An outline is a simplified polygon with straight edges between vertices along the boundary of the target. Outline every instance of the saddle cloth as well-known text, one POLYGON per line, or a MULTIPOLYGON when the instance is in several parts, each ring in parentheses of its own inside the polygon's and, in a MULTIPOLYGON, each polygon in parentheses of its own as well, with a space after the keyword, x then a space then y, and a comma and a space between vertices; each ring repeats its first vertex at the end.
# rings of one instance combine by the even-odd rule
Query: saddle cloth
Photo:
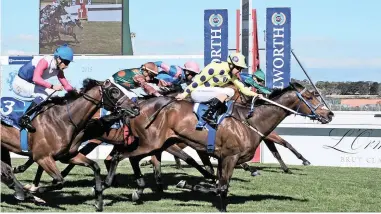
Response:
MULTIPOLYGON (((1 114, 1 121, 8 125, 20 130, 20 142, 21 150, 25 152, 28 152, 28 133, 26 129, 21 129, 21 128, 18 124, 19 119, 23 116, 25 112, 31 104, 32 103, 31 101, 27 101, 16 98, 10 97, 1 97, 1 102, 0 100, 1 106, 0 110, 1 114)), ((40 96, 34 99, 34 103, 40 104, 43 100, 40 96)), ((33 120, 36 114, 36 112, 34 112, 31 116, 31 120, 33 120)))
MULTIPOLYGON (((202 119, 202 115, 208 110, 209 106, 205 103, 195 103, 193 109, 193 111, 196 115, 198 121, 196 125, 196 130, 203 130, 204 128, 208 131, 207 144, 207 152, 209 153, 213 153, 215 148, 215 144, 216 130, 223 120, 227 117, 231 116, 233 109, 233 101, 228 101, 226 104, 227 110, 222 114, 218 116, 217 121, 217 127, 215 128, 214 128, 207 123, 207 122, 202 119)), ((217 113, 215 113, 214 117, 215 117, 217 113)))

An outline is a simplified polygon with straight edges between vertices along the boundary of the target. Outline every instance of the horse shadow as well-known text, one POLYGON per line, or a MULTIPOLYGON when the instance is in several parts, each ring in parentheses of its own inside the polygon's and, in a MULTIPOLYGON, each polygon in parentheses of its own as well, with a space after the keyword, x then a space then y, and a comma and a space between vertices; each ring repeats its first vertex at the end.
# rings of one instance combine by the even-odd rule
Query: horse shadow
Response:
MULTIPOLYGON (((32 209, 37 210, 48 210, 52 208, 64 211, 68 209, 64 205, 86 205, 93 206, 94 201, 92 197, 88 195, 84 195, 78 191, 70 191, 70 196, 64 195, 64 188, 63 190, 51 192, 46 192, 42 194, 34 194, 39 197, 45 200, 46 204, 40 205, 37 207, 30 206, 25 204, 21 204, 16 202, 14 202, 9 198, 14 196, 11 195, 2 195, 2 201, 4 196, 5 196, 4 201, 12 206, 2 205, 2 207, 7 207, 18 210, 32 209), (20 207, 16 207, 15 205, 19 205, 25 207, 25 209, 20 207)), ((122 201, 120 200, 129 196, 126 194, 121 194, 117 195, 107 195, 107 200, 116 201, 122 201)), ((106 205, 110 203, 105 203, 106 205)))
POLYGON ((31 204, 33 204, 33 202, 29 200, 23 201, 19 201, 14 198, 13 194, 6 194, 2 193, 1 196, 1 207, 2 209, 5 208, 13 209, 17 211, 34 210, 39 210, 42 208, 40 207, 31 206, 31 204))
MULTIPOLYGON (((207 194, 203 193, 203 194, 196 193, 189 191, 181 191, 179 192, 164 192, 160 194, 152 192, 143 194, 141 199, 142 199, 140 203, 135 203, 135 205, 144 205, 145 202, 158 201, 164 199, 168 199, 176 201, 181 201, 178 203, 173 204, 179 206, 203 206, 192 202, 196 201, 199 202, 206 202, 211 203, 213 207, 219 208, 221 204, 220 203, 220 199, 216 195, 211 193, 207 194)), ((243 196, 232 194, 228 194, 228 204, 244 204, 250 202, 257 202, 267 200, 289 201, 304 202, 308 202, 308 199, 301 199, 290 196, 286 196, 270 194, 260 194, 254 195, 254 194, 243 196)), ((128 195, 128 200, 131 201, 131 195, 128 195)))

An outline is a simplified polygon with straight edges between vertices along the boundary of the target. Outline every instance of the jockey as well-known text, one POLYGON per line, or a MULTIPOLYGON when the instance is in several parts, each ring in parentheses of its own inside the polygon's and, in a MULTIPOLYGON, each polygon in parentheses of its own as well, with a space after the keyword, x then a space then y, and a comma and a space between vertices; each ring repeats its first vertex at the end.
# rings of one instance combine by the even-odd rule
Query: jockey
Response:
POLYGON ((156 65, 152 62, 148 62, 143 65, 139 68, 126 69, 118 71, 109 78, 110 81, 116 85, 123 86, 118 88, 123 91, 123 93, 131 99, 136 99, 137 95, 128 89, 134 89, 140 87, 142 87, 145 92, 149 95, 162 96, 158 91, 148 84, 153 81, 155 77, 158 73, 158 69, 156 65))
POLYGON ((254 88, 252 89, 255 91, 257 91, 262 94, 269 94, 272 92, 266 87, 265 86, 265 76, 264 72, 260 69, 258 69, 252 76, 246 73, 245 74, 241 73, 240 76, 241 81, 245 83, 247 85, 254 88))
POLYGON ((231 82, 244 94, 248 96, 264 97, 252 91, 239 80, 238 75, 242 70, 247 67, 244 56, 240 53, 233 53, 228 57, 227 62, 213 62, 206 66, 199 74, 195 76, 194 80, 186 89, 183 93, 176 96, 176 99, 180 100, 184 99, 189 95, 191 95, 192 100, 196 102, 211 102, 210 107, 201 118, 213 125, 215 124, 213 116, 217 110, 225 108, 224 102, 234 96, 234 89, 230 88, 223 88, 219 87, 231 82))
MULTIPOLYGON (((74 90, 65 77, 64 71, 73 60, 73 50, 66 44, 57 48, 54 53, 54 56, 46 56, 41 59, 34 58, 29 62, 21 67, 12 84, 13 91, 19 96, 28 98, 33 97, 33 98, 40 97, 45 100, 51 94, 55 91, 60 91, 64 89, 68 91, 74 90), (53 85, 46 81, 45 80, 56 75, 61 84, 53 85)), ((30 116, 35 110, 37 103, 32 102, 24 115, 20 118, 19 123, 20 127, 26 128, 31 132, 36 132, 35 128, 31 124, 30 116)))
POLYGON ((161 70, 157 76, 156 79, 160 80, 159 81, 159 86, 178 85, 185 84, 189 85, 192 81, 193 77, 197 74, 200 73, 199 65, 195 62, 193 61, 189 61, 184 64, 184 67, 173 65, 169 66, 169 65, 161 61, 156 61, 158 62, 154 62, 161 70))

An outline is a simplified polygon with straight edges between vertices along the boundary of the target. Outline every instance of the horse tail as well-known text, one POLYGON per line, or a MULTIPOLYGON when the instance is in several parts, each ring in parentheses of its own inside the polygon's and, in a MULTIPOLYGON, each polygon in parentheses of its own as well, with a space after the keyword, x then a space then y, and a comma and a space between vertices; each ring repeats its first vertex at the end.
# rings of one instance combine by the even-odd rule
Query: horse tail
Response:
POLYGON ((161 111, 162 110, 167 106, 176 100, 175 99, 174 97, 169 97, 170 99, 170 101, 163 105, 155 112, 154 113, 149 119, 148 117, 148 123, 145 125, 145 129, 147 129, 153 122, 156 118, 157 116, 161 111))

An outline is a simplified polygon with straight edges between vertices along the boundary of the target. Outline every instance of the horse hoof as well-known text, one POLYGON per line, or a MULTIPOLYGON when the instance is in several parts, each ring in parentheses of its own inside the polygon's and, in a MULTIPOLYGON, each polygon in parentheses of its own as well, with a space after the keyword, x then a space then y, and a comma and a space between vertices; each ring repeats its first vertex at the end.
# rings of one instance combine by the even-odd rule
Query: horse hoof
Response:
POLYGON ((259 171, 254 171, 256 172, 252 172, 251 175, 252 176, 257 176, 261 175, 259 171))
POLYGON ((185 180, 181 180, 176 186, 178 188, 184 188, 186 184, 186 181, 185 180))
POLYGON ((220 212, 227 212, 227 210, 225 209, 220 209, 220 212))
POLYGON ((211 174, 214 175, 214 169, 210 167, 205 167, 205 170, 211 174))
POLYGON ((286 174, 293 174, 291 170, 288 169, 284 171, 286 174))
POLYGON ((140 198, 139 193, 138 195, 137 191, 134 191, 132 194, 132 201, 135 202, 139 200, 140 198))
POLYGON ((307 160, 305 161, 303 161, 303 165, 306 166, 311 165, 311 163, 307 160))
POLYGON ((164 189, 163 184, 157 184, 157 187, 156 192, 159 193, 163 193, 164 191, 164 189))
POLYGON ((27 183, 24 187, 24 189, 25 189, 32 193, 36 193, 39 189, 39 187, 36 187, 33 183, 32 185, 28 184, 27 183))
POLYGON ((103 210, 103 204, 102 203, 98 204, 97 203, 93 205, 95 206, 97 212, 102 212, 103 210))
POLYGON ((33 200, 34 204, 38 205, 42 205, 47 204, 45 203, 47 202, 42 199, 36 196, 33 196, 33 200))
POLYGON ((25 195, 22 191, 21 193, 15 192, 14 194, 14 198, 19 201, 24 201, 25 199, 25 195))

